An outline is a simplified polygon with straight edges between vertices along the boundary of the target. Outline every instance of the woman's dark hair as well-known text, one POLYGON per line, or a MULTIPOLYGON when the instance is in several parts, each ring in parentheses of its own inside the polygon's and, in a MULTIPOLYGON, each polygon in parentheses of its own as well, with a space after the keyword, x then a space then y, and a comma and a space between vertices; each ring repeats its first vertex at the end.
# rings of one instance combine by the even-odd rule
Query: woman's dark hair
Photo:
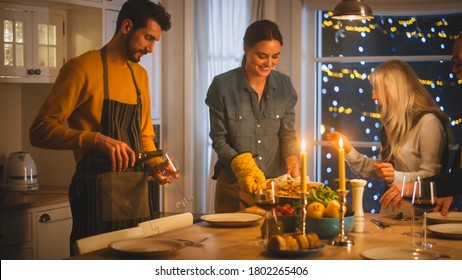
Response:
POLYGON ((130 19, 132 21, 134 30, 145 27, 149 19, 151 19, 158 23, 163 31, 168 31, 171 27, 170 14, 166 10, 159 2, 155 3, 148 0, 127 0, 123 5, 118 15, 117 22, 117 27, 115 33, 118 33, 121 27, 122 21, 126 19, 130 19))
MULTIPOLYGON (((280 42, 281 46, 283 45, 283 39, 278 27, 277 24, 269 20, 260 20, 254 22, 246 28, 246 32, 243 39, 244 45, 250 48, 259 42, 264 41, 276 40, 280 42)), ((246 62, 245 54, 242 61, 242 66, 245 66, 246 62)))

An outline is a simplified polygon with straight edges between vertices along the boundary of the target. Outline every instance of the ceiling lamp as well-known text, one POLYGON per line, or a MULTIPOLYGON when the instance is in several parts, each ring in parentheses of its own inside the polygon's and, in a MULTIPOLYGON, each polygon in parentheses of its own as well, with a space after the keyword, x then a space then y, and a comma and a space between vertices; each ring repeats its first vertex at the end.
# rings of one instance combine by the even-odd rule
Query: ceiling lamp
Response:
POLYGON ((342 2, 335 6, 332 18, 340 20, 354 20, 373 19, 373 14, 372 9, 365 3, 361 0, 342 0, 342 2))

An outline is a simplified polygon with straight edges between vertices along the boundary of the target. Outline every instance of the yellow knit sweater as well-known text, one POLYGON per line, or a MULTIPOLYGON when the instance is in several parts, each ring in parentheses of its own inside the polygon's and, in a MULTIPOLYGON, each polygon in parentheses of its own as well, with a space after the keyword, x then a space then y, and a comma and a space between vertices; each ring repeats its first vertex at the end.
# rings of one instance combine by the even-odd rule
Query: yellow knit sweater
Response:
MULTIPOLYGON (((63 150, 73 149, 75 161, 81 159, 86 150, 94 146, 96 135, 99 131, 104 94, 103 85, 103 67, 99 51, 90 51, 68 61, 62 68, 50 93, 44 102, 30 128, 30 140, 32 145, 44 148, 63 150)), ((129 68, 126 64, 115 64, 108 61, 109 95, 110 99, 125 103, 136 104, 136 91, 129 68)), ((154 135, 150 111, 150 101, 147 72, 139 64, 129 62, 133 70, 137 84, 142 94, 142 146, 145 151, 157 150, 153 141, 154 135)))

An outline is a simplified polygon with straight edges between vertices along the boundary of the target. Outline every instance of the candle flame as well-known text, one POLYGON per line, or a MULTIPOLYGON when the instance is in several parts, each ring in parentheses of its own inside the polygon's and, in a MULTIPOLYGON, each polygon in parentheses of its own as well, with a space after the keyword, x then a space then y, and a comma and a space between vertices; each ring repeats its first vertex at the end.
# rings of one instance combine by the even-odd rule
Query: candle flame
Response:
POLYGON ((341 136, 339 139, 339 147, 342 148, 343 148, 343 140, 341 136))
POLYGON ((304 151, 305 153, 306 144, 305 139, 302 139, 301 148, 303 153, 304 151))

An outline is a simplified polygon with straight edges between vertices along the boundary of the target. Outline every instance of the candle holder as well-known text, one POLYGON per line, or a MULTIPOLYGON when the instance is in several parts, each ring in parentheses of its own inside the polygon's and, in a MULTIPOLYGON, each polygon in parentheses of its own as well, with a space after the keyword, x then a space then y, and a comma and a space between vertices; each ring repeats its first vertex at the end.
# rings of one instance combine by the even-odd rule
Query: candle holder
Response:
POLYGON ((345 234, 345 221, 344 219, 346 212, 347 207, 346 206, 347 195, 349 191, 347 190, 342 190, 338 189, 336 192, 339 196, 339 201, 340 205, 339 212, 340 215, 339 220, 339 232, 337 236, 332 240, 330 241, 331 245, 336 246, 350 246, 354 245, 354 243, 353 239, 349 236, 345 234))
POLYGON ((301 228, 300 230, 302 234, 305 234, 306 232, 306 216, 307 212, 306 208, 308 204, 308 193, 306 192, 300 192, 300 220, 301 218, 300 224, 301 228))

